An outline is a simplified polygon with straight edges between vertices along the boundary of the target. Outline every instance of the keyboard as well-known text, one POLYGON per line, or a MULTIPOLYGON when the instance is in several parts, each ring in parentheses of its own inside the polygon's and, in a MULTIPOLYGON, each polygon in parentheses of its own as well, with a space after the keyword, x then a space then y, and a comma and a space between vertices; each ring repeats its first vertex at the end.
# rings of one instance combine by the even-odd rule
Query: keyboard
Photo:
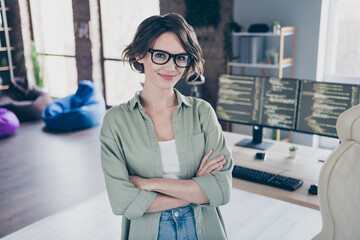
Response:
POLYGON ((302 180, 284 176, 263 171, 244 167, 236 165, 235 165, 233 169, 232 174, 233 177, 245 180, 275 187, 286 190, 290 191, 294 191, 298 188, 303 184, 302 180))

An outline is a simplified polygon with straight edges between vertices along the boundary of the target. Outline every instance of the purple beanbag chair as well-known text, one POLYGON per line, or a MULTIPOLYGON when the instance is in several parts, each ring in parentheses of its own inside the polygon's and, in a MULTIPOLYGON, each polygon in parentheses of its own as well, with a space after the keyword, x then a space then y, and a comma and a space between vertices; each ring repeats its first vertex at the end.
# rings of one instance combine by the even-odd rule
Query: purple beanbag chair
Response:
POLYGON ((20 123, 18 119, 14 113, 6 109, 2 108, 0 108, 0 139, 13 133, 17 130, 20 124, 20 123))

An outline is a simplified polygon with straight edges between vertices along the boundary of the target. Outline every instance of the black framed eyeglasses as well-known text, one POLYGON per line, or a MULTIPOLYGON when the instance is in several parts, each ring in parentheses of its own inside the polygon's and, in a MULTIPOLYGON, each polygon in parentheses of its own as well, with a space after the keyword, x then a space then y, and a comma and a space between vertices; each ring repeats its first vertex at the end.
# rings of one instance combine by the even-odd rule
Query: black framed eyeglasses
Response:
POLYGON ((193 57, 192 55, 184 53, 178 54, 171 54, 165 51, 159 50, 150 49, 147 51, 151 53, 151 58, 152 62, 159 65, 163 65, 167 63, 173 57, 175 65, 181 68, 185 68, 189 66, 193 57))

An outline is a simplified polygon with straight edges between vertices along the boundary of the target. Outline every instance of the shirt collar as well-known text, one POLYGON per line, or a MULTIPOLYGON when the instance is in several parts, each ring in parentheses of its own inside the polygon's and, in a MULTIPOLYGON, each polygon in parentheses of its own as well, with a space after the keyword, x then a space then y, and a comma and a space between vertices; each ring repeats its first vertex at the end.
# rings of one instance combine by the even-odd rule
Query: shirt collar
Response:
MULTIPOLYGON (((176 95, 178 101, 178 105, 184 104, 184 105, 188 106, 192 106, 192 105, 189 100, 189 98, 183 95, 176 89, 174 89, 174 91, 176 95)), ((135 95, 128 103, 129 109, 130 111, 134 109, 137 105, 141 107, 139 96, 141 92, 142 91, 137 91, 135 95)))

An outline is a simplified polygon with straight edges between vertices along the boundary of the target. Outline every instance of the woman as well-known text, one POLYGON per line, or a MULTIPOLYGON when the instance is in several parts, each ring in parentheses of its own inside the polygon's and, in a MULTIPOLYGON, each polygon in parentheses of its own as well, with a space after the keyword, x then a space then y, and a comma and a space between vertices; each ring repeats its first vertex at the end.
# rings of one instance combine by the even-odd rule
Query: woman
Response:
POLYGON ((231 173, 233 161, 214 111, 208 103, 199 99, 183 96, 173 88, 178 81, 189 74, 203 74, 203 63, 202 52, 192 27, 179 14, 168 14, 163 16, 153 16, 143 21, 138 28, 133 41, 123 52, 123 59, 128 61, 133 69, 145 75, 145 83, 142 91, 136 94, 129 102, 112 107, 105 116, 100 135, 102 163, 108 193, 113 212, 117 215, 123 215, 122 239, 226 239, 226 233, 218 206, 225 204, 229 201, 231 186, 231 173))

